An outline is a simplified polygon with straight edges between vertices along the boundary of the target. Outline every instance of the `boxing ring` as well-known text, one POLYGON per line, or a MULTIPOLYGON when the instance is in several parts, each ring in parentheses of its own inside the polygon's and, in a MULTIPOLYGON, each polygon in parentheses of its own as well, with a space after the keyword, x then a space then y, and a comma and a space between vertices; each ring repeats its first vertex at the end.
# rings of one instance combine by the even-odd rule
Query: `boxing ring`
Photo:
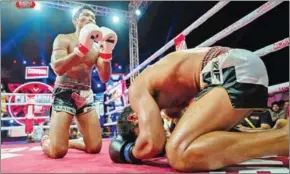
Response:
MULTIPOLYGON (((40 173, 56 173, 63 172, 68 173, 72 172, 87 173, 100 173, 98 172, 121 173, 126 172, 130 173, 151 172, 165 172, 169 173, 177 171, 172 170, 164 157, 156 158, 145 160, 143 164, 139 165, 123 164, 115 164, 110 160, 108 146, 111 139, 103 139, 103 146, 100 154, 88 154, 70 148, 67 154, 63 159, 48 159, 42 152, 39 143, 21 144, 1 144, 1 172, 5 173, 7 172, 12 173, 16 172, 27 173, 33 172, 40 173)), ((115 101, 121 98, 126 98, 128 94, 128 90, 124 84, 126 80, 132 76, 150 63, 171 47, 175 45, 176 49, 186 49, 185 37, 205 22, 230 2, 220 1, 213 7, 173 39, 157 51, 132 71, 123 77, 120 81, 104 92, 106 99, 103 105, 110 105, 115 101), (110 94, 115 93, 117 90, 122 91, 114 96, 110 94)), ((289 173, 289 157, 271 156, 251 160, 216 171, 202 172, 205 173, 289 173)), ((250 23, 277 6, 283 2, 275 1, 269 1, 247 15, 226 28, 196 47, 212 46, 211 45, 250 23)), ((45 128, 49 129, 49 126, 32 126, 30 120, 49 119, 49 116, 35 116, 32 112, 34 105, 51 105, 51 103, 38 103, 28 99, 27 103, 16 103, 10 102, 5 105, 27 105, 28 110, 26 116, 22 118, 1 118, 1 120, 26 120, 26 125, 14 127, 1 127, 1 130, 23 129, 32 128, 45 128)), ((255 51, 255 54, 261 57, 280 50, 289 46, 289 37, 281 40, 255 51)), ((268 88, 269 95, 289 90, 289 81, 281 84, 275 85, 268 88)), ((121 112, 124 107, 130 104, 124 101, 124 106, 113 110, 108 110, 104 115, 111 117, 121 112)), ((0 95, 10 97, 24 94, 14 93, 3 93, 0 95)), ((104 126, 113 126, 117 123, 114 121, 104 124, 104 126)), ((51 94, 44 94, 51 97, 51 94)), ((70 127, 76 127, 75 124, 70 127)))

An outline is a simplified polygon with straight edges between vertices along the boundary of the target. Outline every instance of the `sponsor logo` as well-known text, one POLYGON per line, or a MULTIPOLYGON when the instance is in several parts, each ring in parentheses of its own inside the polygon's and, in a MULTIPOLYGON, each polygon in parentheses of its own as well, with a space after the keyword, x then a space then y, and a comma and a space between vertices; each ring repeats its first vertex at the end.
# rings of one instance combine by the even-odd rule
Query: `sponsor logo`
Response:
POLYGON ((24 1, 26 0, 21 0, 23 1, 17 1, 15 4, 16 7, 19 8, 33 8, 37 5, 36 4, 34 1, 28 0, 24 1))
POLYGON ((36 67, 26 67, 26 74, 25 79, 33 79, 48 78, 48 73, 49 71, 48 66, 38 66, 36 67))

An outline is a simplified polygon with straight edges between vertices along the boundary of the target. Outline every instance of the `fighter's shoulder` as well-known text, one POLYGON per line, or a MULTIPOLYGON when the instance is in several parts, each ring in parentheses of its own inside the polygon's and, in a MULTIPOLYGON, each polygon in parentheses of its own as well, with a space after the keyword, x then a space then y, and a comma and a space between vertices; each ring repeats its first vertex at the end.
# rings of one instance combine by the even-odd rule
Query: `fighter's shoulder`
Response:
POLYGON ((56 41, 65 42, 69 42, 71 39, 71 34, 58 34, 55 39, 56 41))
POLYGON ((140 94, 140 92, 142 93, 146 91, 146 90, 149 91, 150 91, 150 85, 147 80, 148 79, 146 79, 140 74, 131 84, 129 88, 129 92, 130 96, 132 93, 132 95, 136 94, 140 94))

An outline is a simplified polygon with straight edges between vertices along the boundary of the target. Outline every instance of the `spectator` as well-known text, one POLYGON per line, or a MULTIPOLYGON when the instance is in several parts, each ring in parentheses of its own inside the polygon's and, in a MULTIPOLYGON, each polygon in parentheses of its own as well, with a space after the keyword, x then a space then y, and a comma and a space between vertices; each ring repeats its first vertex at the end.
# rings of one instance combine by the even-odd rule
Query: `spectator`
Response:
POLYGON ((71 128, 70 131, 70 139, 77 139, 81 137, 79 133, 77 128, 71 128))
POLYGON ((286 100, 285 102, 284 100, 283 109, 285 109, 285 112, 286 118, 289 118, 289 100, 286 100))
MULTIPOLYGON (((271 109, 269 110, 271 117, 272 120, 274 125, 276 126, 272 126, 277 128, 281 126, 277 126, 276 123, 279 124, 279 121, 278 120, 282 119, 286 119, 286 109, 281 107, 282 102, 280 101, 278 102, 273 102, 272 105, 271 109)), ((284 106, 284 101, 283 104, 284 106)))
MULTIPOLYGON (((279 102, 278 100, 278 104, 279 104, 281 109, 286 109, 289 104, 289 100, 285 100, 284 102, 284 100, 280 100, 279 102)), ((277 103, 277 102, 276 101, 276 103, 277 103)))
POLYGON ((103 135, 102 133, 103 137, 104 138, 110 138, 112 134, 111 129, 111 127, 109 126, 104 126, 103 131, 103 135))
POLYGON ((286 122, 288 121, 286 120, 289 116, 289 100, 284 101, 282 100, 278 102, 280 102, 280 106, 281 110, 280 108, 281 111, 279 112, 281 116, 277 119, 274 126, 273 125, 273 129, 278 129, 284 127, 286 122))
POLYGON ((269 111, 263 112, 265 111, 255 111, 251 113, 250 116, 249 116, 240 122, 240 124, 236 127, 241 131, 252 131, 250 132, 259 131, 267 130, 272 128, 273 124, 269 111))

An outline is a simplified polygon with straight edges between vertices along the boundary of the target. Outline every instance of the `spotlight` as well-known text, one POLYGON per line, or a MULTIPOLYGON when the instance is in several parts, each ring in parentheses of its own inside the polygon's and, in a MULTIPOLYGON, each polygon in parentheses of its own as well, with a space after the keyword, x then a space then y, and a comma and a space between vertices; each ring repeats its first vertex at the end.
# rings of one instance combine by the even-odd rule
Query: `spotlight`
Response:
POLYGON ((117 67, 120 69, 122 69, 122 66, 120 65, 117 67))
POLYGON ((9 120, 9 123, 12 124, 14 123, 14 120, 9 120))
POLYGON ((119 21, 119 17, 117 16, 113 16, 113 21, 114 23, 118 23, 119 21))
POLYGON ((114 66, 117 67, 118 65, 118 63, 114 63, 114 66))
POLYGON ((28 62, 24 61, 23 60, 23 64, 26 64, 28 62))
POLYGON ((34 61, 31 63, 34 65, 37 63, 34 61))
POLYGON ((101 84, 97 84, 97 87, 100 88, 101 86, 101 84))
POLYGON ((137 16, 141 15, 141 12, 138 8, 135 12, 137 16))
POLYGON ((44 62, 41 62, 41 65, 44 65, 44 62))
POLYGON ((13 60, 13 63, 16 64, 18 62, 15 60, 13 60))
POLYGON ((77 12, 78 8, 74 8, 72 11, 72 15, 74 18, 75 13, 77 12))
POLYGON ((41 11, 41 7, 39 2, 35 2, 35 6, 34 9, 39 11, 40 9, 41 11))

